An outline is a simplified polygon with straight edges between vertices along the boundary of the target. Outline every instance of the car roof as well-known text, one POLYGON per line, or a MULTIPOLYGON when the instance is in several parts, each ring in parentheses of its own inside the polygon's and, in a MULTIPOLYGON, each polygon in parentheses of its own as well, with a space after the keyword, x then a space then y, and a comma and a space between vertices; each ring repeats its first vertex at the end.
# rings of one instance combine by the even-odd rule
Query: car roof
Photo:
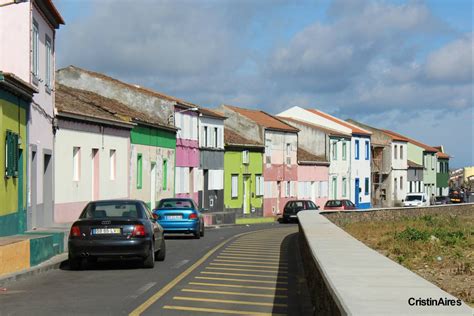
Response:
POLYGON ((97 200, 91 201, 88 203, 144 203, 143 201, 136 199, 106 199, 104 200, 97 200))

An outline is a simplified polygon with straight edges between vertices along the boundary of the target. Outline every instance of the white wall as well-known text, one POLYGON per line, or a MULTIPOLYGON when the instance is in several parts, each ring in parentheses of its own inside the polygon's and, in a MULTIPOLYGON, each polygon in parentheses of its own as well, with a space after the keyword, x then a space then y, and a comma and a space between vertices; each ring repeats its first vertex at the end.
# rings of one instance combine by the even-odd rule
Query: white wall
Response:
POLYGON ((342 159, 343 145, 343 141, 339 141, 333 138, 330 138, 329 153, 330 164, 329 169, 329 178, 328 182, 329 192, 329 199, 340 199, 345 198, 350 199, 351 196, 350 193, 353 187, 350 183, 350 160, 351 144, 350 139, 345 139, 346 145, 347 155, 345 160, 342 159), (343 191, 342 179, 345 177, 347 180, 347 195, 345 196, 342 195, 343 191), (332 181, 335 176, 337 185, 336 192, 334 192, 332 181), (337 149, 337 155, 335 160, 333 154, 333 149, 335 145, 337 149))
POLYGON ((198 119, 197 115, 184 112, 180 113, 181 112, 177 112, 173 115, 175 115, 175 124, 179 129, 177 133, 177 138, 198 141, 198 119))
POLYGON ((199 147, 213 148, 220 149, 224 149, 224 121, 221 119, 215 119, 207 117, 199 117, 199 147), (207 126, 207 147, 204 137, 204 131, 207 126), (217 128, 217 147, 215 147, 215 140, 216 136, 215 132, 215 128, 217 128))
POLYGON ((365 137, 361 137, 354 135, 351 139, 351 189, 350 193, 351 199, 356 204, 355 197, 355 179, 359 177, 359 186, 361 190, 359 194, 359 203, 371 203, 371 167, 370 138, 365 137), (356 145, 355 146, 357 139, 359 142, 359 159, 356 159, 355 151, 356 145), (366 141, 368 141, 368 145, 369 155, 367 160, 366 158, 366 141), (366 178, 370 179, 369 180, 367 189, 368 193, 366 196, 366 178))

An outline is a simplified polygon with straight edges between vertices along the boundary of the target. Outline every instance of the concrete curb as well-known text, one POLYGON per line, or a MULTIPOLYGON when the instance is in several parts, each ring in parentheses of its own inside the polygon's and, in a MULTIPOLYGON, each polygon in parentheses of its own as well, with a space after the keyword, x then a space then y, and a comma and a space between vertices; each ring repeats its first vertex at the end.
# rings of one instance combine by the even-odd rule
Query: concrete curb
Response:
POLYGON ((51 258, 34 267, 3 276, 0 276, 0 287, 4 287, 6 284, 17 281, 25 279, 29 277, 38 275, 46 272, 52 270, 59 269, 63 262, 67 261, 68 255, 67 253, 62 253, 51 258))

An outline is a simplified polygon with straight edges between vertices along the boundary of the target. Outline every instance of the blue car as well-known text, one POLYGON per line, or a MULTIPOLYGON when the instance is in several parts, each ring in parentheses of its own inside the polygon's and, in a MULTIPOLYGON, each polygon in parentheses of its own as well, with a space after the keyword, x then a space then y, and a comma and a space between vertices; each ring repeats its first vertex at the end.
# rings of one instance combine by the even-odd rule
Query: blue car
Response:
POLYGON ((192 199, 186 198, 166 198, 159 201, 157 208, 152 212, 157 215, 157 221, 163 228, 165 233, 180 233, 193 234, 196 239, 204 236, 204 222, 203 217, 196 204, 192 199))

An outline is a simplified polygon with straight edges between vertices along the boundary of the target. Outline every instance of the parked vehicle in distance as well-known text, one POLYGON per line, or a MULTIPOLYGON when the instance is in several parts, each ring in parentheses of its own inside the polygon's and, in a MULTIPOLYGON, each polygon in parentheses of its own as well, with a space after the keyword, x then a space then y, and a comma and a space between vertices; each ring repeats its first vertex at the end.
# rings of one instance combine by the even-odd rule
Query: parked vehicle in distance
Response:
POLYGON ((142 258, 144 267, 153 269, 155 260, 160 261, 165 260, 166 247, 162 229, 145 203, 138 200, 103 200, 88 203, 77 220, 72 225, 68 241, 68 256, 71 269, 80 269, 84 258, 93 263, 100 257, 137 257, 142 258))
POLYGON ((334 200, 329 200, 325 203, 324 210, 338 210, 342 211, 347 210, 356 210, 357 208, 355 204, 351 201, 346 199, 338 199, 334 200))
POLYGON ((451 191, 449 196, 451 203, 463 203, 465 200, 465 196, 464 192, 458 189, 456 190, 451 191))
POLYGON ((283 213, 282 220, 285 223, 292 221, 296 221, 297 219, 297 214, 299 211, 306 210, 319 210, 319 206, 318 206, 313 202, 310 200, 294 200, 292 201, 288 201, 285 205, 283 213))
POLYGON ((404 207, 416 207, 429 206, 429 201, 427 197, 426 193, 408 193, 405 198, 406 199, 402 200, 403 206, 404 207))
POLYGON ((439 196, 435 198, 435 205, 440 205, 449 204, 450 202, 450 198, 445 196, 439 196))
POLYGON ((186 198, 168 198, 160 200, 157 207, 153 212, 157 217, 158 222, 163 228, 165 233, 184 233, 188 234, 192 233, 196 239, 204 236, 205 229, 203 217, 196 204, 192 199, 186 198))

